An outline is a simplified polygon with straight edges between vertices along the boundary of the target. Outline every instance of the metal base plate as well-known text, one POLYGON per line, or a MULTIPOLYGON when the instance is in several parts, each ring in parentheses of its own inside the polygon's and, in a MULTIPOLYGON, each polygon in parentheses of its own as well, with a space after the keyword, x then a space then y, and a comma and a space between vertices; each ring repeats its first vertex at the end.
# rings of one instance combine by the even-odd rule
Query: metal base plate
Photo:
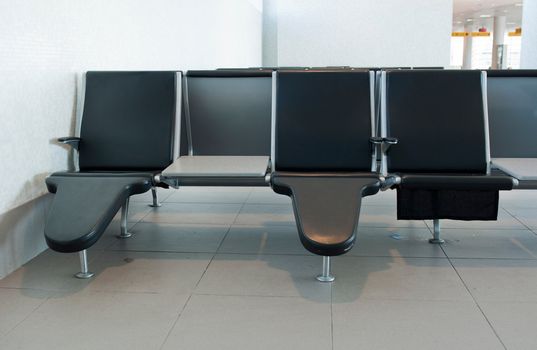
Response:
POLYGON ((129 232, 125 232, 127 233, 122 233, 118 235, 115 236, 120 239, 124 239, 132 237, 133 234, 129 232))
POLYGON ((446 241, 442 239, 438 239, 432 238, 430 240, 429 238, 429 243, 434 244, 444 244, 445 242, 446 241))
POLYGON ((158 204, 150 204, 147 206, 155 208, 157 207, 161 207, 163 205, 160 203, 156 203, 158 204))
POLYGON ((79 272, 74 275, 74 276, 79 279, 88 279, 94 276, 94 273, 92 272, 85 272, 87 273, 81 272, 79 272))
POLYGON ((333 282, 335 279, 335 277, 331 275, 326 276, 322 275, 317 275, 319 276, 316 276, 317 281, 325 283, 329 282, 333 282))

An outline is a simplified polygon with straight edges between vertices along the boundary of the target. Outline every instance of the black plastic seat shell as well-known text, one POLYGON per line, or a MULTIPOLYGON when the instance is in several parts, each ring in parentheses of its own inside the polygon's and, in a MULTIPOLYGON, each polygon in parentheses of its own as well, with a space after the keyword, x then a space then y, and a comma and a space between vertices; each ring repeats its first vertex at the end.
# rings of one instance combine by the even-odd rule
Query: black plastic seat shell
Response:
POLYGON ((49 192, 56 193, 48 213, 45 228, 45 239, 51 249, 61 252, 75 252, 89 248, 100 238, 115 215, 130 196, 146 192, 151 188, 153 173, 123 173, 119 174, 109 173, 59 173, 53 174, 45 180, 49 192))
POLYGON ((346 253, 354 245, 361 205, 362 197, 376 194, 380 187, 379 177, 364 173, 319 173, 303 174, 278 172, 271 175, 272 189, 277 193, 291 197, 300 239, 305 248, 312 253, 325 256, 334 256, 346 253))

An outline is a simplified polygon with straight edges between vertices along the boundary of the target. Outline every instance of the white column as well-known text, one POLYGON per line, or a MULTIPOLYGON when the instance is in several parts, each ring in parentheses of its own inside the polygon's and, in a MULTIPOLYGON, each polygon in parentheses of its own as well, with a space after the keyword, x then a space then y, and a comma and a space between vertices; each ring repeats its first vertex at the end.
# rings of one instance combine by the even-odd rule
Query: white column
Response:
POLYGON ((523 5, 522 37, 521 50, 521 68, 530 69, 537 69, 537 0, 524 0, 523 5))
POLYGON ((471 69, 472 67, 472 54, 473 40, 471 34, 473 30, 473 26, 472 24, 469 24, 465 25, 464 30, 468 35, 464 37, 463 63, 462 68, 463 69, 471 69))
POLYGON ((504 44, 504 40, 506 32, 506 16, 494 16, 493 41, 492 58, 492 62, 491 69, 502 69, 506 68, 507 59, 506 55, 507 51, 504 44))

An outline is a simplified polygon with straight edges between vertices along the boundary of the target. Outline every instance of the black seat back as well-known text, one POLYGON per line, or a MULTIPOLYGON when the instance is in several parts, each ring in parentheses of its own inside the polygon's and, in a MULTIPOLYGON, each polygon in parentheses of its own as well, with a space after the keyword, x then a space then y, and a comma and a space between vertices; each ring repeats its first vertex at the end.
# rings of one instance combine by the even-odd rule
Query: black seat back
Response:
POLYGON ((276 171, 302 172, 367 171, 371 171, 371 148, 369 140, 372 134, 373 110, 374 74, 367 71, 353 71, 332 70, 328 71, 283 71, 275 72, 275 101, 273 133, 274 140, 273 159, 276 171))
POLYGON ((168 166, 173 161, 174 134, 176 107, 176 72, 87 72, 85 79, 85 90, 83 114, 80 130, 79 166, 81 171, 158 171, 168 166))
POLYGON ((190 71, 186 74, 184 91, 185 97, 185 115, 188 143, 188 153, 192 155, 208 155, 221 156, 225 155, 250 156, 270 155, 271 115, 271 71, 251 69, 238 70, 190 71))
POLYGON ((486 129, 486 116, 484 106, 486 99, 482 87, 484 79, 480 71, 414 70, 384 72, 382 76, 383 105, 381 134, 399 138, 399 143, 389 150, 388 166, 389 172, 421 173, 472 173, 483 174, 487 172, 489 160, 488 151, 488 137, 486 129))
POLYGON ((491 148, 491 156, 497 158, 537 158, 537 139, 534 134, 537 129, 537 70, 494 70, 487 72, 488 102, 490 136, 491 148))

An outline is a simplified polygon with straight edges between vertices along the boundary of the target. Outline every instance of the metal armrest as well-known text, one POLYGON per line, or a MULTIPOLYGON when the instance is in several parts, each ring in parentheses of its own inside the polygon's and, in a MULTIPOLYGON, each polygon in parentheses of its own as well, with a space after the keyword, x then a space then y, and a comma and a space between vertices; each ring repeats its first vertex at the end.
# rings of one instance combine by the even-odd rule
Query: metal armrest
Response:
POLYGON ((63 138, 58 138, 57 141, 61 143, 66 144, 70 146, 74 149, 78 151, 81 138, 77 137, 61 137, 63 138))
POLYGON ((370 140, 371 150, 372 162, 371 169, 372 173, 377 171, 377 156, 379 153, 379 147, 381 147, 383 141, 383 137, 370 137, 369 142, 370 140))
POLYGON ((393 137, 383 137, 382 140, 381 150, 382 154, 386 155, 388 151, 392 145, 396 145, 398 143, 398 139, 393 137))
POLYGON ((387 166, 387 154, 392 145, 396 145, 398 143, 398 139, 393 137, 383 137, 382 139, 382 143, 380 147, 381 149, 381 162, 380 173, 385 176, 388 175, 387 166))
POLYGON ((377 144, 381 144, 383 142, 383 138, 381 137, 370 137, 370 143, 377 145, 377 144))

